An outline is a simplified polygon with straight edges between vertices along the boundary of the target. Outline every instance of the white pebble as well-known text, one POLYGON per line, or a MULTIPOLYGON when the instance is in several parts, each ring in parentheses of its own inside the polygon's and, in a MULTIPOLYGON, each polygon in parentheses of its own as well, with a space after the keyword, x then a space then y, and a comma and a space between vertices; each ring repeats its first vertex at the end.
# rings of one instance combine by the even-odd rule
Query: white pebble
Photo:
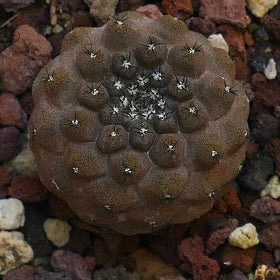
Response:
POLYGON ((0 202, 0 230, 12 230, 17 229, 23 226, 25 222, 24 206, 20 200, 14 198, 10 198, 8 199, 1 199, 0 202))
POLYGON ((270 58, 268 63, 265 67, 264 69, 264 73, 266 77, 268 80, 272 80, 276 78, 277 74, 276 64, 273 58, 270 58))
POLYGON ((276 199, 280 198, 280 181, 278 176, 276 175, 274 175, 269 181, 266 187, 262 190, 261 194, 262 198, 264 196, 271 196, 271 197, 276 199))
POLYGON ((15 231, 11 232, 5 231, 0 231, 0 275, 4 275, 9 271, 25 263, 30 262, 33 258, 34 254, 32 249, 30 245, 25 241, 22 233, 15 231))
POLYGON ((248 223, 244 225, 233 230, 229 236, 229 241, 230 245, 244 249, 247 249, 256 245, 259 243, 258 234, 256 230, 256 228, 252 223, 248 223))
POLYGON ((69 242, 71 227, 67 222, 58 219, 54 219, 48 218, 44 223, 43 227, 48 239, 49 240, 57 247, 61 247, 65 245, 69 242))
POLYGON ((228 53, 229 52, 229 48, 227 43, 222 35, 223 34, 213 34, 208 37, 208 41, 209 41, 213 48, 219 48, 224 50, 228 53))
POLYGON ((278 3, 278 0, 248 0, 248 6, 250 11, 257 17, 261 18, 271 9, 278 3))

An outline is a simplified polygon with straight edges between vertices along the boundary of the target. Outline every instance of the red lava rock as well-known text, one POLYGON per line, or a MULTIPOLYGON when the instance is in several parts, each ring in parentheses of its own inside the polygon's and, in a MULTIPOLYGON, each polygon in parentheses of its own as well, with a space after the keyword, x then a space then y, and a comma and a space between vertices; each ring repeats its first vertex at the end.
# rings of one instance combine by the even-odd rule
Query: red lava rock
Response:
POLYGON ((47 198, 48 193, 46 188, 44 187, 39 178, 34 178, 27 176, 23 176, 19 175, 21 176, 14 176, 12 180, 11 185, 8 190, 9 190, 9 193, 12 197, 17 198, 24 202, 31 203, 41 202, 47 198))
POLYGON ((0 166, 0 188, 9 184, 12 179, 12 174, 14 170, 11 166, 5 165, 7 166, 0 166))
POLYGON ((261 243, 263 243, 266 247, 267 248, 271 250, 273 249, 280 248, 280 223, 275 223, 264 228, 259 234, 259 239, 261 243))
POLYGON ((241 207, 241 203, 237 193, 236 189, 232 187, 229 190, 224 196, 215 203, 215 209, 220 213, 234 212, 239 210, 241 207))
POLYGON ((218 27, 218 32, 225 34, 226 40, 229 46, 230 50, 230 54, 231 58, 235 61, 236 71, 236 75, 237 79, 246 80, 248 79, 250 74, 250 70, 247 64, 248 64, 248 56, 247 52, 245 48, 245 44, 243 34, 240 29, 230 25, 222 25, 218 27))
POLYGON ((280 40, 280 19, 272 16, 268 14, 266 14, 262 20, 263 24, 272 32, 276 39, 280 40))
POLYGON ((0 5, 2 5, 6 12, 15 12, 22 8, 27 6, 35 2, 33 1, 35 0, 0 0, 0 5))
POLYGON ((263 250, 259 250, 257 253, 256 260, 257 265, 261 265, 263 264, 271 267, 275 267, 275 263, 274 258, 272 254, 273 253, 271 253, 263 250))
POLYGON ((200 15, 203 19, 204 18, 212 20, 216 23, 229 23, 238 27, 245 28, 251 21, 249 17, 247 16, 245 7, 246 7, 246 0, 220 0, 218 3, 217 0, 201 0, 200 15))
POLYGON ((265 77, 262 73, 256 73, 252 75, 251 80, 253 85, 258 88, 263 89, 267 86, 267 81, 265 77))
POLYGON ((25 114, 20 105, 20 104, 17 99, 13 94, 8 93, 4 93, 0 95, 0 125, 7 126, 14 126, 20 128, 22 128, 26 126, 27 119, 25 114))
POLYGON ((270 154, 274 159, 276 164, 276 168, 275 170, 278 175, 280 175, 280 138, 275 138, 277 139, 272 139, 269 144, 268 147, 270 154))
POLYGON ((206 19, 198 18, 200 17, 195 17, 190 20, 189 28, 192 30, 196 32, 199 32, 205 35, 206 36, 208 36, 212 34, 216 33, 216 25, 211 21, 206 19))
MULTIPOLYGON (((191 270, 194 280, 211 280, 218 276, 220 269, 219 265, 217 261, 208 257, 204 253, 204 248, 203 241, 201 237, 197 236, 193 238, 189 238, 182 240, 178 246, 178 254, 180 259, 185 262, 189 262, 191 265, 191 270)), ((184 270, 184 264, 180 267, 184 270)))
POLYGON ((8 185, 10 182, 12 178, 12 174, 14 170, 11 166, 5 165, 7 166, 0 166, 0 199, 7 197, 9 193, 8 192, 8 185))
POLYGON ((8 272, 3 278, 3 280, 37 280, 36 276, 39 274, 46 272, 43 268, 39 267, 35 267, 27 265, 24 265, 8 272))
POLYGON ((191 0, 163 0, 162 5, 162 10, 164 14, 169 14, 182 20, 186 20, 188 18, 193 15, 194 12, 191 0))
POLYGON ((246 45, 249 46, 249 47, 254 45, 255 44, 252 34, 247 31, 245 31, 244 35, 243 33, 243 38, 246 45))
POLYGON ((158 19, 163 16, 163 15, 159 9, 158 6, 151 4, 147 4, 149 5, 145 5, 138 8, 135 10, 145 15, 150 18, 154 19, 158 19))
POLYGON ((250 113, 253 116, 259 113, 271 113, 271 110, 274 110, 275 106, 280 106, 280 97, 279 84, 280 83, 275 80, 267 81, 265 77, 262 74, 258 73, 259 74, 254 74, 252 77, 252 83, 256 88, 254 100, 253 100, 250 113))
POLYGON ((250 75, 250 69, 248 66, 248 60, 247 55, 243 57, 239 56, 238 56, 234 58, 233 59, 235 63, 235 67, 236 79, 246 81, 249 79, 250 75))
POLYGON ((255 257, 256 257, 256 247, 253 247, 245 250, 237 247, 229 246, 231 245, 226 245, 226 246, 223 253, 222 262, 225 263, 230 263, 231 267, 238 269, 244 272, 250 272, 253 266, 255 257))
POLYGON ((243 34, 240 29, 230 25, 222 25, 218 27, 218 32, 224 33, 225 35, 226 40, 230 48, 231 53, 232 53, 235 55, 239 53, 244 53, 245 49, 245 45, 244 41, 243 34))
POLYGON ((21 140, 21 136, 20 132, 17 128, 10 126, 9 127, 5 127, 0 129, 0 163, 3 162, 8 161, 15 157, 20 150, 22 145, 21 140))
POLYGON ((89 27, 93 26, 93 20, 89 13, 81 10, 75 13, 73 18, 74 26, 75 27, 89 27))
POLYGON ((13 44, 2 52, 0 55, 0 76, 2 80, 3 86, 6 90, 17 95, 22 93, 28 89, 41 68, 48 62, 52 51, 52 48, 49 42, 33 28, 27 25, 22 25, 17 28, 14 34, 13 44))
POLYGON ((280 221, 280 201, 273 199, 269 196, 265 196, 257 200, 251 205, 250 210, 250 215, 264 222, 265 223, 273 223, 279 221, 280 221))
POLYGON ((206 253, 209 254, 210 254, 216 250, 218 246, 222 245, 226 240, 230 234, 238 225, 238 220, 234 219, 229 219, 228 221, 228 225, 227 225, 221 229, 219 229, 213 232, 209 237, 207 241, 206 248, 206 253))
POLYGON ((78 280, 91 280, 91 273, 87 264, 86 259, 81 256, 77 254, 67 250, 57 250, 52 253, 51 262, 51 264, 54 270, 57 271, 69 272, 73 274, 76 278, 78 280))

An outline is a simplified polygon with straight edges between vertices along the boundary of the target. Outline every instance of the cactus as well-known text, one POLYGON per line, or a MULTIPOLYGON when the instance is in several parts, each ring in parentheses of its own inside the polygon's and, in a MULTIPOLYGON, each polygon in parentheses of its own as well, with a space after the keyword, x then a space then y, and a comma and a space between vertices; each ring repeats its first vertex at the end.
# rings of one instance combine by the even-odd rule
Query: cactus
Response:
POLYGON ((146 233, 170 224, 185 223, 194 220, 211 208, 216 198, 226 193, 228 184, 238 173, 244 157, 247 134, 248 101, 243 89, 236 83, 234 65, 227 53, 220 49, 213 48, 201 34, 190 31, 183 22, 168 15, 155 21, 136 12, 125 12, 111 19, 104 26, 96 28, 77 28, 65 36, 60 55, 46 65, 40 72, 33 85, 33 93, 35 108, 29 124, 30 144, 35 156, 41 180, 50 192, 67 202, 68 206, 85 222, 94 225, 109 227, 124 234, 146 233))

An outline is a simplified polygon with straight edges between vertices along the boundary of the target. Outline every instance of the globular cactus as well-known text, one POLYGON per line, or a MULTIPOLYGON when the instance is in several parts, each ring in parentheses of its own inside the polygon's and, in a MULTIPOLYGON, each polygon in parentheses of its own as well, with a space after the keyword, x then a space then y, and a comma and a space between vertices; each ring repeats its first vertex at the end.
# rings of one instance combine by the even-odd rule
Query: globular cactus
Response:
POLYGON ((89 224, 109 227, 124 234, 132 234, 150 232, 167 225, 192 221, 211 208, 216 198, 222 196, 227 190, 228 183, 237 175, 244 157, 247 134, 248 100, 242 88, 236 85, 234 65, 226 52, 212 47, 202 34, 189 31, 184 22, 170 16, 164 16, 156 21, 135 12, 125 12, 113 18, 104 26, 96 28, 78 28, 67 34, 62 44, 61 54, 41 70, 33 86, 34 108, 29 127, 30 143, 36 159, 39 174, 44 185, 55 195, 66 202, 79 218, 89 224))

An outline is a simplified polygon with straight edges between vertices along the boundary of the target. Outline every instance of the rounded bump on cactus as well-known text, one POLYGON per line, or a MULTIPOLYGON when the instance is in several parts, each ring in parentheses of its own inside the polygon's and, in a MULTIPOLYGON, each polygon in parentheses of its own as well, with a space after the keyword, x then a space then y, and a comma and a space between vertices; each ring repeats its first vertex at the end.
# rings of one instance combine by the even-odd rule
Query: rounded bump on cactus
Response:
POLYGON ((147 157, 144 153, 137 152, 132 150, 125 150, 127 151, 118 152, 113 154, 109 156, 108 161, 108 166, 109 172, 112 178, 117 182, 124 185, 136 184, 146 174, 150 167, 150 163, 147 157))
POLYGON ((69 175, 73 178, 91 179, 95 179, 100 177, 104 174, 106 169, 104 160, 100 154, 95 150, 94 144, 68 144, 64 152, 64 159, 67 164, 67 168, 69 175))
POLYGON ((141 37, 140 36, 139 32, 132 27, 127 21, 126 22, 127 18, 124 14, 110 19, 107 23, 104 29, 103 33, 101 37, 101 41, 106 48, 111 51, 121 51, 129 49, 133 46, 135 46, 141 37))
POLYGON ((55 67, 50 67, 46 69, 42 75, 41 82, 43 90, 47 96, 48 100, 55 105, 62 108, 66 104, 71 104, 75 102, 76 98, 72 90, 77 87, 77 86, 71 78, 67 70, 63 67, 53 68, 55 67))
POLYGON ((74 105, 64 112, 61 118, 60 125, 62 131, 64 135, 69 141, 86 142, 94 141, 97 135, 100 128, 100 124, 96 115, 96 114, 86 109, 79 107, 81 106, 74 105))
POLYGON ((124 211, 135 204, 137 199, 133 191, 132 190, 131 186, 125 187, 118 186, 114 181, 108 178, 101 178, 90 184, 91 190, 89 194, 94 201, 98 211, 108 214, 106 215, 117 212, 124 211))
POLYGON ((149 174, 142 181, 139 186, 139 190, 142 195, 149 201, 159 201, 161 200, 166 203, 171 202, 179 197, 184 190, 186 186, 185 182, 188 181, 188 172, 186 167, 180 166, 181 167, 167 169, 163 168, 156 168, 150 169, 149 174))
POLYGON ((144 152, 148 151, 154 141, 155 137, 155 133, 152 127, 147 121, 144 120, 134 121, 133 125, 130 130, 129 135, 129 141, 131 146, 135 149, 144 152))
POLYGON ((92 28, 86 27, 78 27, 80 28, 76 28, 65 35, 61 44, 61 53, 63 53, 67 51, 70 51, 78 45, 85 41, 85 38, 93 36, 92 35, 92 28))
POLYGON ((178 76, 176 75, 172 80, 168 86, 168 95, 172 98, 180 102, 182 102, 190 99, 194 96, 193 81, 193 80, 188 78, 185 76, 178 76))
POLYGON ((208 110, 210 120, 215 120, 220 118, 227 113, 230 109, 232 105, 237 92, 234 85, 230 82, 226 80, 226 78, 208 73, 202 77, 198 84, 198 88, 197 90, 199 99, 204 105, 208 110))
POLYGON ((165 118, 162 118, 160 115, 154 118, 153 122, 154 130, 159 134, 165 134, 172 133, 176 133, 178 130, 179 129, 177 120, 175 114, 172 112, 168 112, 170 113, 167 113, 165 118))
POLYGON ((151 149, 149 154, 153 162, 157 165, 163 167, 175 167, 179 166, 182 162, 184 158, 185 154, 186 145, 184 137, 179 134, 162 134, 157 137, 157 138, 151 149))
POLYGON ((206 126, 209 121, 209 118, 207 110, 205 106, 195 98, 192 99, 184 102, 179 105, 177 110, 178 122, 180 127, 180 131, 185 133, 189 133, 200 129, 206 126))
POLYGON ((112 68, 113 74, 123 79, 128 80, 134 79, 137 73, 137 66, 136 59, 132 56, 131 52, 119 52, 113 55, 112 68))
POLYGON ((156 21, 158 29, 157 28, 156 34, 168 43, 173 44, 181 41, 184 36, 189 32, 187 25, 182 21, 177 18, 170 15, 167 15, 162 17, 157 20, 156 21))
POLYGON ((34 112, 31 117, 29 123, 28 132, 28 136, 31 149, 35 152, 36 150, 45 149, 50 152, 60 153, 64 150, 65 141, 64 137, 63 137, 58 125, 60 116, 60 113, 55 109, 45 102, 42 102, 42 107, 41 112, 34 112))
POLYGON ((157 37, 157 36, 152 35, 145 38, 140 42, 139 43, 135 50, 135 56, 137 60, 138 64, 149 69, 150 68, 154 68, 164 63, 166 59, 168 51, 164 41, 157 37))
POLYGON ((124 127, 120 125, 108 125, 103 127, 98 137, 97 142, 97 146, 101 152, 105 154, 109 154, 123 149, 128 146, 128 136, 126 131, 124 127))
POLYGON ((80 104, 87 108, 95 111, 99 111, 109 100, 109 95, 107 90, 102 84, 96 83, 86 83, 84 84, 83 84, 78 94, 78 100, 80 104))
POLYGON ((83 49, 81 49, 77 56, 76 63, 78 67, 83 78, 91 82, 97 82, 102 80, 110 73, 112 60, 111 55, 106 49, 99 46, 88 45, 83 49))

